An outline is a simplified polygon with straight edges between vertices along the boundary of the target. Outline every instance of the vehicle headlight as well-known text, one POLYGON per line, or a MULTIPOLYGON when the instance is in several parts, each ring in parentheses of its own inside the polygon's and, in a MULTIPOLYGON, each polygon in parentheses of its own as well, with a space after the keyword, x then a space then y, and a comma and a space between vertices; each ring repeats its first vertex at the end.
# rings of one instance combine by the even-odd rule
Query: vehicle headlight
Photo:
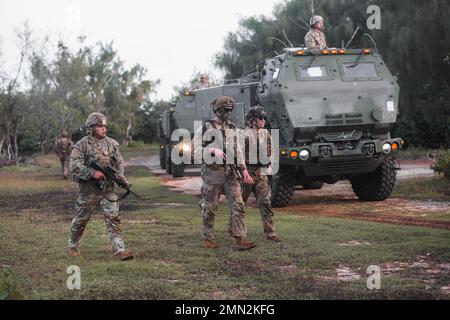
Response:
POLYGON ((310 153, 309 151, 304 149, 305 150, 301 150, 299 154, 299 158, 304 161, 307 161, 310 157, 310 153))
POLYGON ((383 146, 383 151, 386 155, 387 154, 391 153, 392 149, 392 147, 390 143, 385 143, 383 146))
POLYGON ((186 152, 190 152, 191 148, 190 144, 184 143, 182 144, 180 144, 179 147, 180 151, 186 152))

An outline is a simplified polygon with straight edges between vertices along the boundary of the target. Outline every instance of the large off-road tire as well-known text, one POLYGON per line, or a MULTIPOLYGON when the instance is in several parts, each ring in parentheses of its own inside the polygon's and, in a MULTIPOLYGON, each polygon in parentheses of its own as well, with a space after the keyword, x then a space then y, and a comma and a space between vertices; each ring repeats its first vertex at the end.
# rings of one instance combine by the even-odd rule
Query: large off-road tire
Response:
POLYGON ((184 177, 184 173, 185 165, 183 164, 178 165, 173 163, 171 164, 172 168, 172 176, 175 178, 184 177))
POLYGON ((165 170, 166 168, 166 155, 165 146, 164 148, 160 148, 160 152, 159 156, 160 164, 161 169, 165 170))
POLYGON ((319 190, 323 187, 324 183, 325 182, 315 181, 308 181, 310 182, 305 183, 302 185, 304 190, 319 190))
POLYGON ((270 181, 271 183, 271 191, 272 195, 271 200, 273 207, 286 207, 291 200, 294 194, 294 188, 290 174, 292 173, 288 170, 281 169, 277 175, 271 177, 270 181))
POLYGON ((393 159, 389 158, 384 160, 382 164, 377 169, 375 172, 368 174, 361 175, 350 180, 354 192, 359 199, 363 201, 384 201, 390 196, 394 188, 396 180, 396 174, 395 163, 393 159))
POLYGON ((171 155, 171 150, 170 146, 166 146, 165 151, 165 160, 166 166, 165 164, 166 173, 170 175, 172 174, 172 163, 170 155, 171 155))

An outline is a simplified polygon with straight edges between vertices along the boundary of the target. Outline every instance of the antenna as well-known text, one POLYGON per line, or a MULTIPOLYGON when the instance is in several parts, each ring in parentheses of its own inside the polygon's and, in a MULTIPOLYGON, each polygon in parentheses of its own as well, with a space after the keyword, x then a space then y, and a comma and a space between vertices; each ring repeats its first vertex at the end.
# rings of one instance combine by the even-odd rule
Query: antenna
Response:
POLYGON ((371 40, 374 46, 376 51, 378 51, 376 42, 374 40, 368 33, 366 33, 362 35, 364 36, 362 37, 366 36, 371 40))
POLYGON ((292 49, 294 46, 287 36, 287 35, 284 29, 283 30, 283 34, 285 38, 289 44, 292 49))
POLYGON ((266 39, 266 41, 269 40, 274 40, 278 41, 283 44, 286 48, 289 47, 286 43, 279 39, 275 37, 270 37, 266 39))
MULTIPOLYGON (((294 21, 293 19, 289 18, 289 21, 294 24, 301 29, 308 31, 311 29, 309 27, 307 23, 306 25, 307 27, 301 25, 294 21)), ((300 17, 301 18, 303 22, 305 22, 304 19, 303 19, 300 17)))
POLYGON ((346 50, 354 39, 356 35, 360 29, 359 25, 353 34, 351 38, 345 47, 346 50))

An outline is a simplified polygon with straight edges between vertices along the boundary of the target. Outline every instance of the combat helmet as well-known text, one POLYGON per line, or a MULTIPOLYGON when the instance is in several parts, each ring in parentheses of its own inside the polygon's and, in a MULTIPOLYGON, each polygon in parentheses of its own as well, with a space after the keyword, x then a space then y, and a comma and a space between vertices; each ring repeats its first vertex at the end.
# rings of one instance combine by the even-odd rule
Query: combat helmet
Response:
POLYGON ((107 124, 107 120, 105 115, 101 113, 96 113, 98 112, 94 113, 91 113, 88 117, 85 123, 85 125, 88 129, 89 128, 96 125, 101 126, 106 126, 107 124))
POLYGON ((256 119, 263 118, 267 118, 268 116, 268 114, 264 107, 260 106, 256 106, 251 108, 247 114, 246 117, 247 122, 250 124, 256 119))
POLYGON ((316 23, 320 21, 324 22, 324 20, 320 15, 317 15, 313 16, 310 20, 310 27, 313 27, 316 23))
POLYGON ((221 96, 212 101, 210 105, 211 107, 214 112, 227 111, 233 111, 235 103, 235 102, 234 98, 227 96, 221 96))

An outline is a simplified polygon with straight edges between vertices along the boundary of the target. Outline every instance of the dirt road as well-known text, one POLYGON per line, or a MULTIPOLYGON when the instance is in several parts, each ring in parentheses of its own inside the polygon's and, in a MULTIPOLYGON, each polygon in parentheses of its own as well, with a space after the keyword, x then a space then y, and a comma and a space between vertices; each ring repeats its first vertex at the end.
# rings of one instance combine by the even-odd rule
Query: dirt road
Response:
MULTIPOLYGON (((334 185, 326 185, 320 190, 304 190, 299 187, 292 202, 288 207, 276 210, 280 212, 286 212, 311 216, 325 216, 363 220, 385 223, 427 227, 450 230, 450 219, 440 220, 436 217, 448 216, 450 218, 450 202, 418 201, 400 198, 391 198, 385 201, 372 203, 358 201, 351 188, 350 183, 340 182, 334 185)), ((142 158, 129 159, 127 165, 136 165, 148 167, 153 173, 159 176, 163 184, 175 192, 185 193, 199 196, 202 183, 199 173, 199 169, 188 169, 184 178, 175 179, 167 175, 165 171, 160 169, 158 156, 152 156, 146 159, 142 158)), ((435 175, 430 168, 431 160, 405 160, 400 162, 402 170, 398 174, 398 180, 422 177, 429 177, 435 175)), ((249 200, 250 207, 254 204, 254 197, 249 200)))

